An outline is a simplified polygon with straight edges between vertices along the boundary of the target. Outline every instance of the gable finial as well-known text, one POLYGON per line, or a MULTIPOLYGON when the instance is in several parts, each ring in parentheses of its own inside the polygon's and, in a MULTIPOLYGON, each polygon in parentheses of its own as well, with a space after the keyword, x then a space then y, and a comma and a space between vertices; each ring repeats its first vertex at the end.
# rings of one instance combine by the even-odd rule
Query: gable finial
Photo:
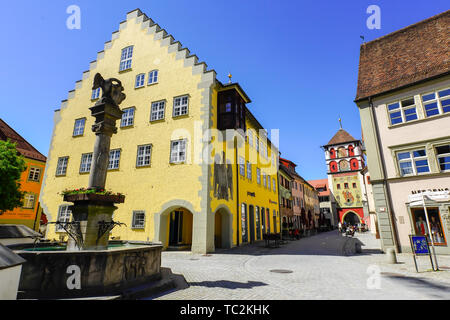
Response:
POLYGON ((232 77, 231 73, 228 74, 229 82, 229 83, 233 82, 231 81, 232 77))
POLYGON ((342 120, 340 116, 339 119, 340 129, 343 129, 342 124, 342 120))

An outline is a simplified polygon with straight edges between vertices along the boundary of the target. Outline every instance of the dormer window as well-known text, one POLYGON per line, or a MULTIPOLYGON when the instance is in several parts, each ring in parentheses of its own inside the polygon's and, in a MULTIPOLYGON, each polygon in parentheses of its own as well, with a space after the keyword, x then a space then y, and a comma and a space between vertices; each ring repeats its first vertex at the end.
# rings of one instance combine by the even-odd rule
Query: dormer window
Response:
POLYGON ((133 46, 130 46, 123 49, 122 50, 120 65, 119 71, 123 71, 126 70, 131 69, 132 63, 133 50, 133 46))

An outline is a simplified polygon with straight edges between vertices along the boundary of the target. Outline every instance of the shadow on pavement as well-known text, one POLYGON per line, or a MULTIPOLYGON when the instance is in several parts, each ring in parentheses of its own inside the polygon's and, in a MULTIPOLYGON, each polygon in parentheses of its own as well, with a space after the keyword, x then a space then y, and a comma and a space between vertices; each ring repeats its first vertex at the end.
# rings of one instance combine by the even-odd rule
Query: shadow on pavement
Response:
POLYGON ((407 285, 420 289, 432 289, 441 291, 448 294, 450 293, 450 286, 446 285, 438 284, 422 278, 412 277, 407 276, 399 274, 391 273, 384 273, 382 272, 381 274, 386 277, 397 281, 402 282, 407 285))
POLYGON ((218 287, 230 289, 251 289, 255 287, 266 286, 268 284, 261 282, 249 281, 246 283, 237 282, 225 280, 219 280, 217 281, 210 281, 194 282, 190 282, 189 285, 192 286, 214 287, 218 287))

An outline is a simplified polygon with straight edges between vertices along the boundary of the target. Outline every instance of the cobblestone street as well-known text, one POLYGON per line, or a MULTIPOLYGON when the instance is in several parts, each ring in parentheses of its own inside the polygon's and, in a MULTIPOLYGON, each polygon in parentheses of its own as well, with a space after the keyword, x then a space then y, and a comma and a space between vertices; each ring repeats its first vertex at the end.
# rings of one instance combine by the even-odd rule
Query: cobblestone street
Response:
POLYGON ((355 238, 362 244, 362 254, 356 254, 349 249, 350 239, 340 236, 336 230, 295 241, 291 241, 279 248, 264 248, 264 242, 221 251, 211 255, 201 255, 184 252, 163 252, 162 267, 171 268, 173 273, 183 275, 190 287, 180 290, 173 290, 162 295, 146 299, 184 300, 251 300, 255 299, 272 300, 329 299, 450 299, 450 257, 439 256, 440 272, 430 272, 430 261, 425 257, 419 257, 419 274, 415 270, 411 254, 397 255, 398 265, 387 264, 386 256, 379 251, 379 241, 370 234, 358 234, 355 238), (278 270, 284 273, 273 272, 278 270))

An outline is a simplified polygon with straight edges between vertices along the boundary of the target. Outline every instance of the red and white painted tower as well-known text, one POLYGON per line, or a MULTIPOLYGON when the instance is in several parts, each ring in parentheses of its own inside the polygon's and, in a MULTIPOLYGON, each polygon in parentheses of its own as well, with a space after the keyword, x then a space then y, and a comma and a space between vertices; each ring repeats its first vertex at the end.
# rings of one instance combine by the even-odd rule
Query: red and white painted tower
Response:
POLYGON ((338 219, 342 222, 346 222, 352 224, 363 224, 370 225, 367 197, 367 189, 365 176, 367 171, 364 158, 363 147, 361 141, 356 139, 341 127, 331 140, 323 147, 325 154, 328 171, 329 188, 333 196, 331 197, 336 203, 338 219))

